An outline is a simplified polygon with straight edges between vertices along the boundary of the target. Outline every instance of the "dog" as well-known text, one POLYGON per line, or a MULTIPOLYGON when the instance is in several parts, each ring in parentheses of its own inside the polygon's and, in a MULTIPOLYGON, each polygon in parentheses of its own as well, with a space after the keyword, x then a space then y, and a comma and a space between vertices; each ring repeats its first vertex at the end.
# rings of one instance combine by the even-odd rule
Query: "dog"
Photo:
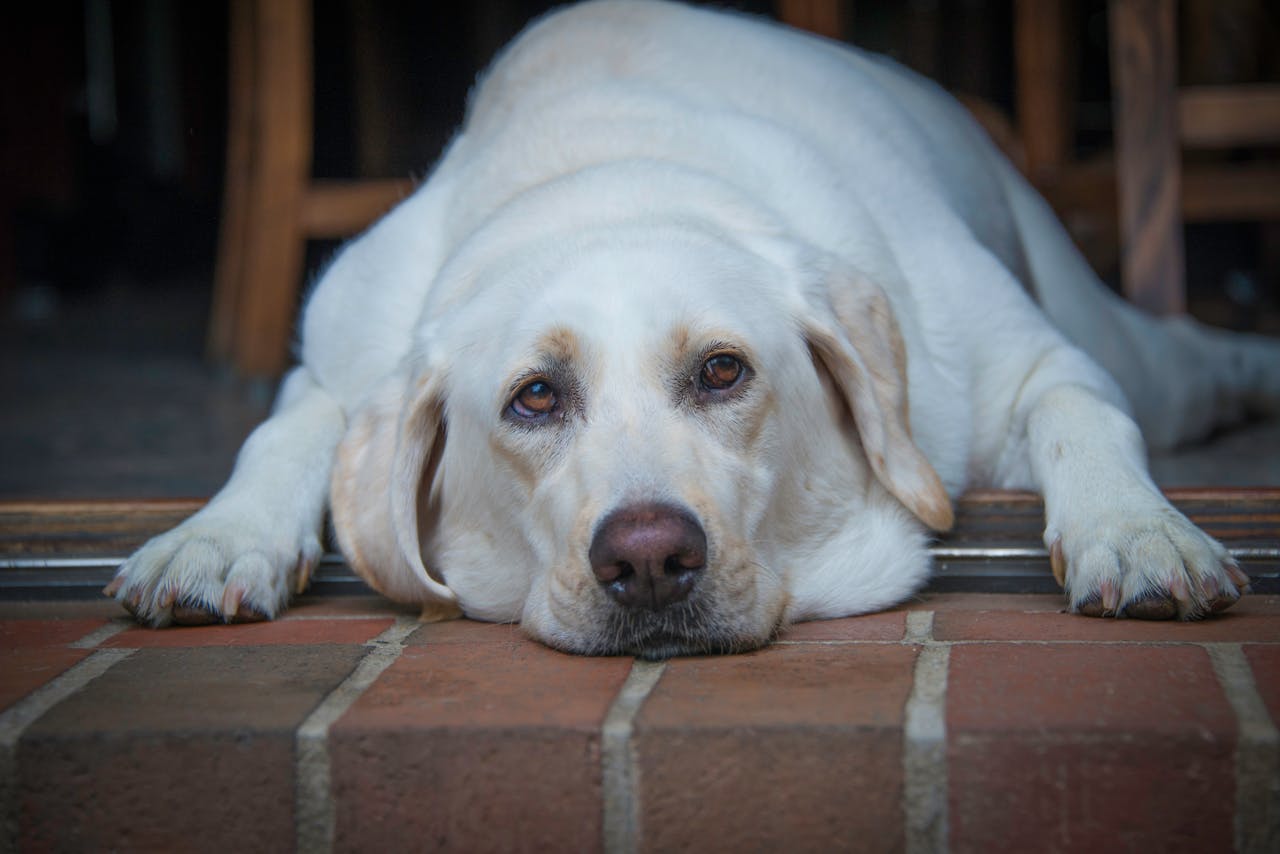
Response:
POLYGON ((1201 437, 1252 408, 1275 409, 1280 397, 1280 345, 1139 314, 1103 287, 1046 206, 955 100, 887 59, 746 16, 661 2, 598 0, 543 16, 506 48, 472 94, 464 124, 423 186, 339 254, 319 280, 301 318, 301 364, 284 379, 273 414, 246 440, 228 484, 197 514, 134 553, 106 590, 149 625, 274 618, 318 562, 327 507, 343 555, 366 582, 391 599, 422 605, 424 617, 519 622, 530 636, 566 652, 660 657, 757 649, 789 623, 872 612, 902 602, 928 579, 928 537, 953 525, 952 498, 971 486, 1038 490, 1044 497, 1049 561, 1074 613, 1194 620, 1233 605, 1250 582, 1228 553, 1169 504, 1147 474, 1143 439, 1162 448, 1201 437))

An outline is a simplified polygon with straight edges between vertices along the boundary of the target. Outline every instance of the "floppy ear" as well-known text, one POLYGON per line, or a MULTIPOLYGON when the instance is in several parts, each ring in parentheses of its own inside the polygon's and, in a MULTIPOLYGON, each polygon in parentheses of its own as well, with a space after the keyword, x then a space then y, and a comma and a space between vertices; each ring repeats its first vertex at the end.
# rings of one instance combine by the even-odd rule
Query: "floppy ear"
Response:
POLYGON ((431 373, 409 384, 397 379, 387 382, 353 418, 337 451, 330 492, 331 510, 339 545, 356 572, 374 588, 393 600, 422 604, 424 620, 442 620, 462 615, 452 590, 430 576, 422 562, 419 534, 419 509, 430 490, 443 440, 442 400, 439 380, 431 373))
POLYGON ((930 528, 941 531, 951 529, 954 519, 951 502, 937 474, 911 437, 908 418, 906 350, 888 299, 877 285, 855 271, 839 270, 829 274, 825 289, 809 294, 810 310, 804 321, 804 331, 819 371, 825 368, 853 418, 868 462, 881 484, 930 528))

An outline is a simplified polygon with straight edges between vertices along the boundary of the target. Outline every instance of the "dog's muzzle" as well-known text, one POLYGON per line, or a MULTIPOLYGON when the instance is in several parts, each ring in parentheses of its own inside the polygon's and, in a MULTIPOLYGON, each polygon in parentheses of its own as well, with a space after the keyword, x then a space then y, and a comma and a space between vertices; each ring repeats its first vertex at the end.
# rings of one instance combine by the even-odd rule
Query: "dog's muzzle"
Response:
POLYGON ((593 573, 609 597, 624 609, 661 611, 688 598, 704 571, 707 559, 707 539, 703 528, 691 514, 681 508, 662 504, 642 504, 621 508, 609 514, 596 529, 588 554, 593 573))

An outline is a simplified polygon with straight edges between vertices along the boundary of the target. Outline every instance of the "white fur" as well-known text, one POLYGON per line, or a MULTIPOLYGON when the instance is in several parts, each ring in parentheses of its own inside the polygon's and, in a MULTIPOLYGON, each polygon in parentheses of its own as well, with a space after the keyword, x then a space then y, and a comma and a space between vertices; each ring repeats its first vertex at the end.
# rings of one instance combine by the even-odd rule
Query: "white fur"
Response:
POLYGON ((1161 446, 1202 435, 1222 416, 1280 397, 1280 358, 1274 345, 1146 319, 1105 292, 1046 208, 957 105, 935 87, 885 60, 745 17, 663 3, 603 1, 552 14, 526 31, 501 57, 476 91, 464 128, 420 190, 340 254, 311 297, 303 319, 302 366, 288 383, 277 412, 249 439, 228 485, 200 515, 146 546, 123 567, 114 589, 144 619, 163 624, 182 601, 229 619, 238 608, 271 616, 286 604, 290 577, 315 557, 331 468, 334 524, 355 568, 389 596, 423 603, 434 615, 522 621, 531 634, 566 650, 655 654, 760 645, 784 622, 865 612, 900 602, 928 577, 925 523, 948 527, 951 497, 969 486, 1037 487, 1047 498, 1046 543, 1062 556, 1073 607, 1115 613, 1155 595, 1189 617, 1234 601, 1239 576, 1222 549, 1174 511, 1150 482, 1130 410, 1161 446), (706 530, 709 556, 692 618, 627 624, 593 578, 586 556, 596 524, 613 510, 645 501, 686 507, 706 530), (739 396, 708 406, 690 397, 689 384, 708 346, 731 346, 754 370, 739 396), (553 373, 566 408, 563 419, 529 430, 504 415, 516 385, 533 370, 553 373))

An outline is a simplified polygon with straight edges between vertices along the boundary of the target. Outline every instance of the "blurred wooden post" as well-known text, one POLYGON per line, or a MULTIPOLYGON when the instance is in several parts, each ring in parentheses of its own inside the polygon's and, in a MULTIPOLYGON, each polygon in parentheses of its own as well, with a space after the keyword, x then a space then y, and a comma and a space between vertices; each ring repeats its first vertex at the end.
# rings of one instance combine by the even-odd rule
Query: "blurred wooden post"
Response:
POLYGON ((1180 197, 1180 172, 1175 13, 1175 0, 1110 0, 1109 13, 1120 227, 1121 231, 1123 292, 1131 302, 1157 315, 1185 312, 1184 257, 1180 197))
POLYGON ((1074 130, 1072 108, 1075 98, 1074 66, 1067 47, 1072 41, 1067 29, 1071 24, 1063 0, 1017 0, 1014 7, 1016 108, 1018 128, 1025 157, 1026 174, 1037 184, 1060 178, 1069 161, 1074 130))
POLYGON ((357 233, 413 190, 408 180, 317 181, 312 179, 313 89, 312 0, 233 0, 230 6, 230 38, 229 119, 226 180, 213 305, 209 329, 208 354, 213 360, 230 363, 239 373, 251 377, 278 376, 288 364, 290 340, 300 292, 307 238, 341 238, 357 233))
POLYGON ((216 358, 230 358, 243 373, 258 376, 279 374, 284 367, 304 261, 302 209, 312 161, 312 49, 311 0, 237 0, 231 6, 231 100, 227 171, 220 253, 210 334, 210 353, 216 358))
POLYGON ((257 31, 255 63, 260 75, 256 82, 255 131, 261 136, 255 168, 259 173, 252 182, 251 215, 248 225, 245 279, 251 286, 242 289, 236 337, 244 371, 250 374, 276 374, 283 368, 286 354, 278 351, 276 342, 289 341, 305 255, 300 211, 312 164, 312 47, 311 0, 262 0, 255 5, 257 31))
POLYGON ((228 123, 222 209, 213 295, 207 342, 207 356, 214 362, 230 361, 235 351, 235 319, 238 311, 243 273, 252 153, 253 119, 252 110, 243 107, 254 102, 253 8, 251 0, 233 0, 229 5, 229 32, 228 123))
POLYGON ((776 8, 779 20, 791 26, 809 31, 819 35, 838 40, 843 38, 849 21, 846 6, 841 0, 779 0, 776 8))

